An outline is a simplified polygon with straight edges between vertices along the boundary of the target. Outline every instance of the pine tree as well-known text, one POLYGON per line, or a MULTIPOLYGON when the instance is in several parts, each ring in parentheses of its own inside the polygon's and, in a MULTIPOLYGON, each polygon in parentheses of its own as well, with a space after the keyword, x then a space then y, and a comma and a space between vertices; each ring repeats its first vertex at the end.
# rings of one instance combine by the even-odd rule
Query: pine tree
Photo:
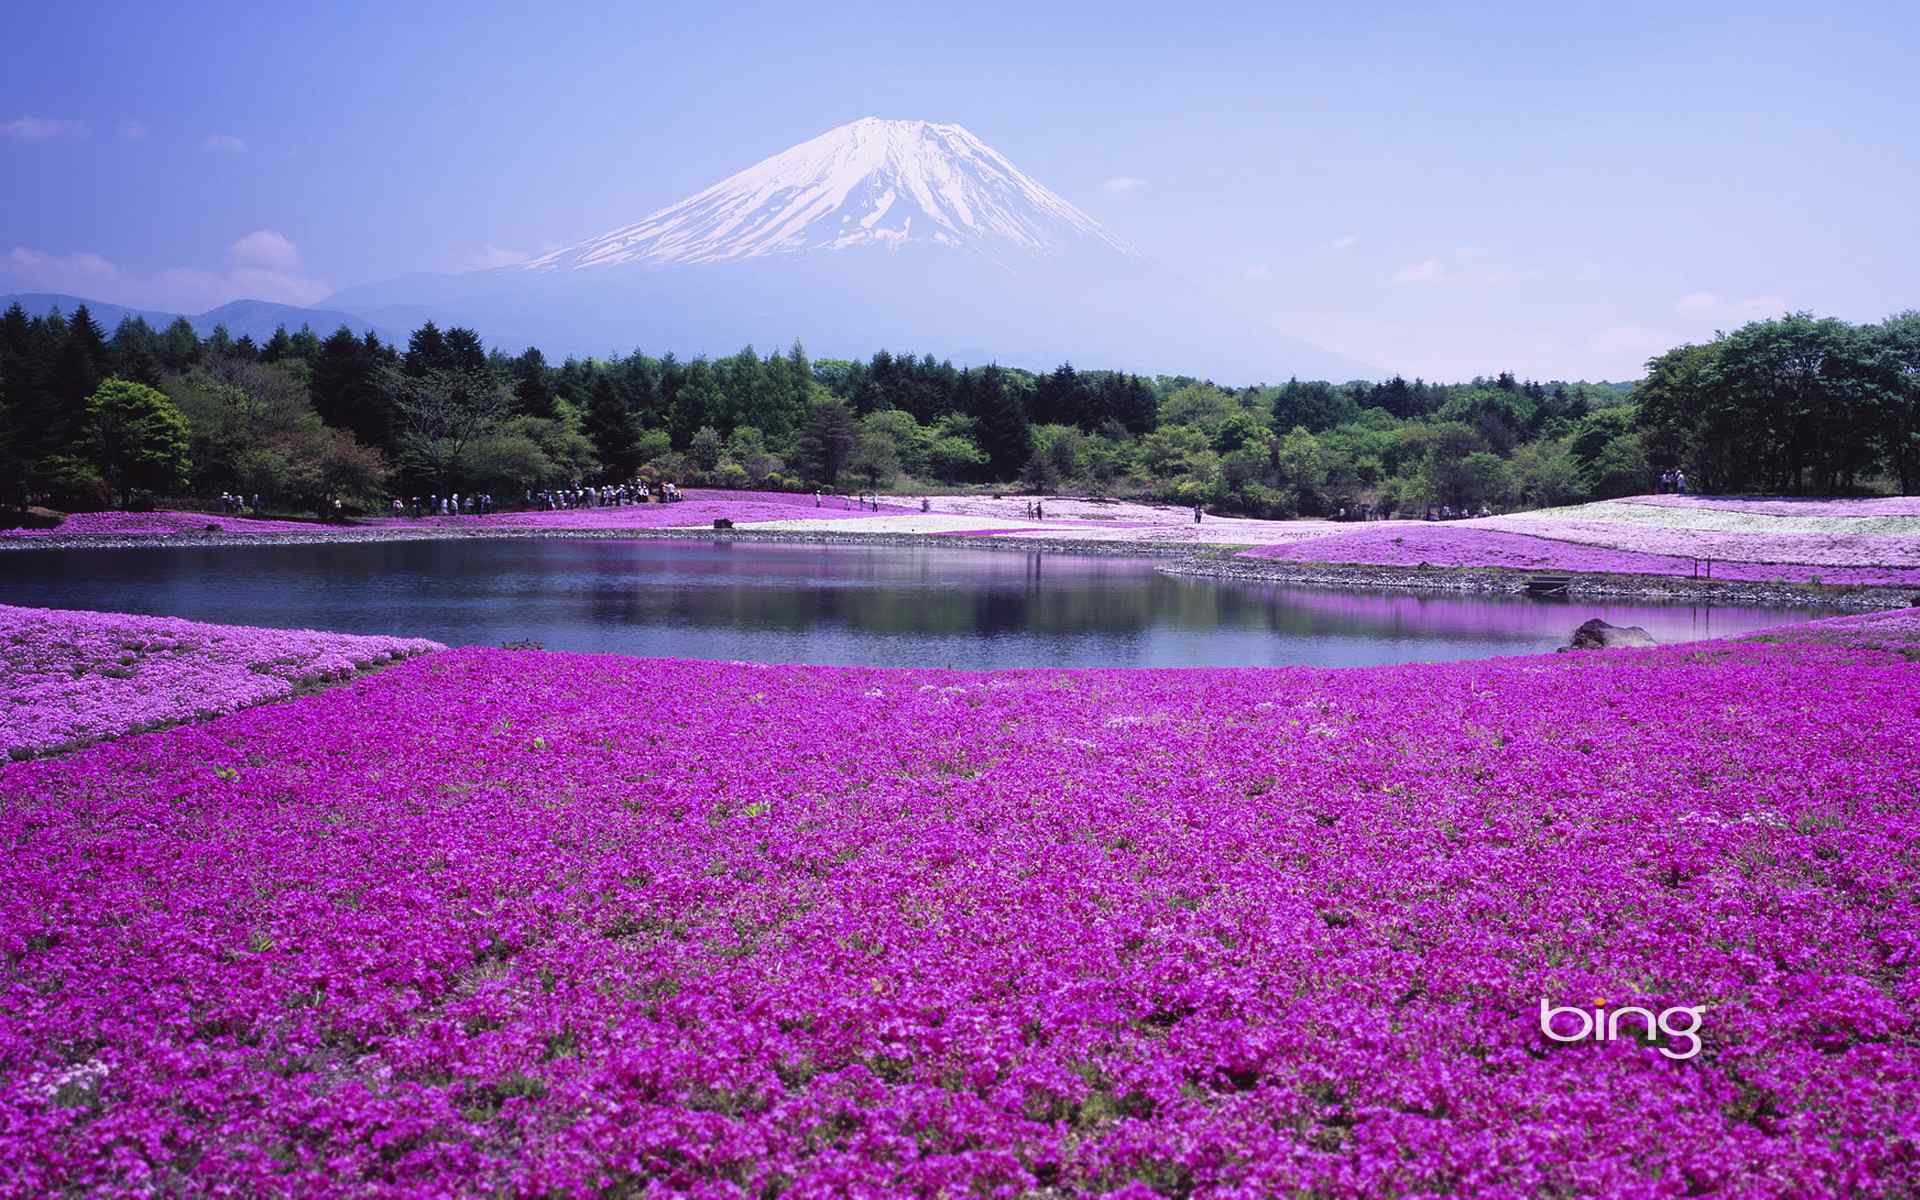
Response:
POLYGON ((813 405, 796 441, 796 455, 807 478, 830 485, 836 483, 850 460, 858 437, 858 426, 846 405, 837 399, 824 401, 813 405))
POLYGON ((433 321, 429 320, 411 334, 403 360, 403 369, 407 375, 418 378, 432 372, 447 369, 450 365, 446 338, 433 321))
POLYGON ((539 348, 529 348, 512 363, 512 372, 515 382, 515 415, 551 419, 554 414, 554 394, 549 376, 550 372, 539 348))
POLYGON ((585 432, 592 441, 609 481, 622 482, 632 479, 641 465, 639 429, 608 373, 602 372, 596 375, 584 420, 585 432))
POLYGON ((444 336, 444 361, 441 368, 470 373, 486 370, 489 364, 489 359, 479 335, 473 329, 455 326, 446 330, 444 336))
POLYGON ((968 414, 975 417, 977 442, 988 457, 993 479, 1012 479, 1025 463, 1032 451, 1030 426, 1019 390, 996 363, 974 375, 968 414))
POLYGON ((360 339, 344 324, 320 344, 313 365, 309 390, 314 409, 325 423, 348 430, 359 441, 383 449, 393 447, 394 430, 392 406, 378 379, 385 348, 372 333, 360 339))
POLYGON ((107 373, 109 354, 103 331, 83 303, 65 325, 65 334, 47 380, 47 387, 52 403, 43 452, 73 454, 85 436, 86 414, 89 399, 107 373))
POLYGON ((179 316, 168 326, 161 338, 158 351, 163 369, 170 373, 180 373, 189 369, 199 360, 201 353, 200 339, 187 318, 179 316))

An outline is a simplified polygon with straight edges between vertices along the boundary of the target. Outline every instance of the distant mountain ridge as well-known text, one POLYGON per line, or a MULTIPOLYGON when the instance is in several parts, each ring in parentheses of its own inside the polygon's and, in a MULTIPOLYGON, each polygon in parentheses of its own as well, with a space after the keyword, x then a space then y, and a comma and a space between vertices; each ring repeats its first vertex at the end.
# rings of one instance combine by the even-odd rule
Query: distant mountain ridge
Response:
POLYGON ((314 309, 259 300, 236 300, 199 314, 186 314, 138 308, 65 294, 43 293, 0 294, 0 312, 17 302, 30 315, 43 316, 57 307, 66 316, 83 304, 109 335, 126 317, 139 317, 158 330, 184 316, 201 337, 209 336, 216 327, 224 326, 233 338, 250 337, 256 342, 264 342, 283 324, 291 334, 305 324, 323 339, 344 324, 360 337, 371 330, 384 340, 405 346, 406 337, 358 315, 334 309, 314 309))
POLYGON ((405 314, 473 327, 501 350, 537 346, 550 356, 618 354, 637 347, 686 355, 730 353, 749 343, 766 350, 798 339, 816 356, 863 357, 879 349, 1046 369, 1063 361, 1148 373, 1185 372, 1237 383, 1278 382, 1292 376, 1343 380, 1383 375, 1381 371, 1266 327, 1258 317, 1211 298, 1205 288, 1136 254, 1125 241, 960 125, 868 117, 829 130, 631 223, 522 264, 456 275, 415 275, 345 289, 328 298, 328 307, 372 317, 405 314))

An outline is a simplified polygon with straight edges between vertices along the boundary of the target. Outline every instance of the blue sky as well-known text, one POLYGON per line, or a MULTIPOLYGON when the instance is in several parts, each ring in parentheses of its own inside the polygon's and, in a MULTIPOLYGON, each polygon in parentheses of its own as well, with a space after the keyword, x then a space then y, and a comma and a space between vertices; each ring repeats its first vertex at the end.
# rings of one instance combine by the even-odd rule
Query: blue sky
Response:
POLYGON ((1866 321, 1920 304, 1920 90, 1913 78, 1920 28, 1911 8, 1888 4, 954 5, 923 9, 894 4, 326 5, 272 15, 256 5, 35 5, 8 13, 0 61, 0 290, 50 290, 194 311, 243 295, 313 304, 336 288, 409 272, 462 270, 561 245, 627 222, 831 126, 865 115, 958 121, 1139 247, 1278 328, 1362 360, 1442 379, 1507 369, 1544 377, 1631 378, 1651 352, 1792 307, 1866 321))

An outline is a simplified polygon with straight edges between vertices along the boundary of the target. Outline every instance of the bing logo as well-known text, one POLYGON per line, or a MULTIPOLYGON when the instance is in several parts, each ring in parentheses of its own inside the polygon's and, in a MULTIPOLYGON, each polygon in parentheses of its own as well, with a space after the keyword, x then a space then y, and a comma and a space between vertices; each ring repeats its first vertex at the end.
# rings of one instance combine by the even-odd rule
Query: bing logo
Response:
POLYGON ((1674 1006, 1656 1014, 1648 1008, 1630 1005, 1608 1010, 1605 999, 1596 999, 1592 1009, 1569 1006, 1552 1007, 1543 997, 1540 1001, 1540 1029, 1546 1037, 1555 1042, 1610 1041, 1620 1036, 1623 1024, 1627 1024, 1627 1034, 1651 1041, 1662 1035, 1671 1042, 1685 1041, 1688 1047, 1681 1051, 1665 1044, 1657 1046, 1658 1052, 1672 1060, 1688 1060, 1700 1052, 1703 1044, 1698 1034, 1705 1006, 1674 1006), (1575 1032, 1561 1032, 1570 1022, 1561 1019, 1568 1018, 1579 1025, 1575 1032))

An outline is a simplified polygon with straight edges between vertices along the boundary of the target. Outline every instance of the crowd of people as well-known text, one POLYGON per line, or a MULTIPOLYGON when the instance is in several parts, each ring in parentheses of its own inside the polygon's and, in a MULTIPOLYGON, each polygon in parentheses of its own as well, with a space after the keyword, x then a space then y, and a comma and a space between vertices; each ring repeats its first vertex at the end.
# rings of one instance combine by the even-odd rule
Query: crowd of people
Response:
POLYGON ((1484 503, 1479 506, 1478 511, 1466 506, 1457 507, 1450 505, 1429 505, 1426 509, 1423 519, 1428 521, 1458 520, 1489 517, 1494 515, 1491 507, 1484 503))
POLYGON ((397 518, 408 517, 474 515, 482 515, 495 511, 494 499, 490 493, 466 494, 454 493, 448 496, 430 495, 424 498, 416 495, 407 501, 397 497, 391 501, 392 515, 397 518))
MULTIPOLYGON (((523 508, 536 511, 553 511, 624 506, 634 504, 677 502, 683 498, 676 483, 664 482, 654 485, 636 481, 630 484, 525 491, 523 508)), ((492 493, 456 493, 446 496, 435 494, 391 499, 391 514, 396 518, 434 516, 485 515, 499 510, 492 493)))
POLYGON ((682 499, 678 485, 669 480, 650 485, 639 479, 627 484, 538 491, 529 490, 526 495, 527 508, 551 511, 587 508, 614 507, 636 504, 677 502, 682 499))
POLYGON ((1688 482, 1683 470, 1676 468, 1667 470, 1661 472, 1659 478, 1659 489, 1662 493, 1685 494, 1688 490, 1688 482))

